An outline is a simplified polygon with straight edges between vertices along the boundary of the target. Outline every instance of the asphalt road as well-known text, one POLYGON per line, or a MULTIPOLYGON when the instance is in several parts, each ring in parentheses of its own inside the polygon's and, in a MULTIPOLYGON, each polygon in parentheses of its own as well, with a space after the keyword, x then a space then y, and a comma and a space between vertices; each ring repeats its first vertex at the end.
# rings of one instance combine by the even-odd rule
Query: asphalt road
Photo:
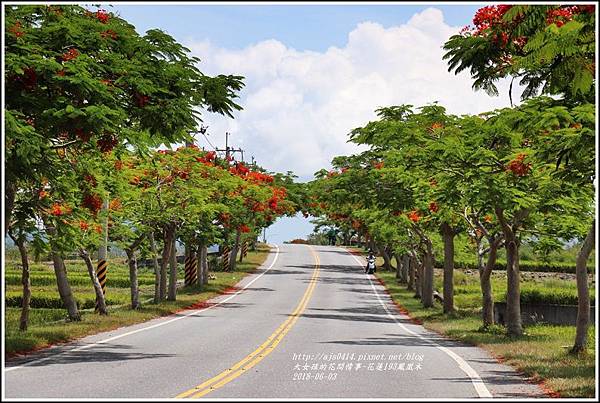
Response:
POLYGON ((500 364, 481 349, 450 341, 411 322, 397 310, 379 283, 364 273, 362 260, 340 248, 322 246, 285 245, 273 248, 264 266, 238 284, 239 292, 214 298, 215 304, 208 309, 187 311, 141 324, 84 338, 77 342, 39 352, 26 358, 7 362, 4 374, 4 393, 6 398, 367 398, 437 398, 542 397, 543 393, 538 386, 528 383, 510 367, 500 364))

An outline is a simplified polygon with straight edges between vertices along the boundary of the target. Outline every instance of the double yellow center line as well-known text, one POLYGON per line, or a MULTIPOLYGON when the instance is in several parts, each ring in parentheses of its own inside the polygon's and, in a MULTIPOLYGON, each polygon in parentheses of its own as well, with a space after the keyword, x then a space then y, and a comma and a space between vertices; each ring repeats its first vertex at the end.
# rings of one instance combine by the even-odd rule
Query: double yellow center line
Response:
POLYGON ((254 351, 230 368, 201 384, 176 396, 176 398, 199 398, 225 385, 238 377, 256 365, 263 359, 271 353, 295 324, 305 309, 310 299, 316 285, 320 270, 320 261, 318 255, 313 248, 309 246, 315 260, 315 267, 307 288, 303 296, 298 305, 289 317, 271 334, 267 340, 263 343, 254 351))

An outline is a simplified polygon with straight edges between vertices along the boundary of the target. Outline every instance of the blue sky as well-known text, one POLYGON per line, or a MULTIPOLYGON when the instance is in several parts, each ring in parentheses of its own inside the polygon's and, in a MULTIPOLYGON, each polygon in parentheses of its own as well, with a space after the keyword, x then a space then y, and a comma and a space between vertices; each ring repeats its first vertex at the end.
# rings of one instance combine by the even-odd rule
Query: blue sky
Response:
POLYGON ((276 39, 297 50, 323 51, 332 46, 343 46, 347 40, 348 33, 360 22, 369 21, 377 22, 387 27, 403 24, 412 16, 428 7, 436 7, 444 13, 445 22, 451 25, 465 25, 470 24, 475 11, 485 3, 473 3, 466 5, 443 5, 431 2, 421 5, 362 5, 358 4, 338 5, 206 5, 199 4, 177 5, 116 5, 107 9, 118 13, 135 26, 140 33, 152 28, 161 28, 182 42, 190 38, 201 39, 208 39, 217 46, 238 49, 266 39, 276 39))
MULTIPOLYGON (((332 156, 355 151, 346 144, 348 129, 367 122, 375 108, 392 102, 418 105, 439 99, 462 112, 492 109, 484 95, 465 103, 471 95, 470 79, 454 80, 441 60, 441 44, 459 27, 470 24, 476 10, 485 4, 446 5, 428 2, 420 5, 395 4, 229 5, 182 4, 178 5, 161 4, 101 6, 109 11, 116 12, 135 26, 140 34, 151 28, 162 29, 190 48, 203 61, 199 67, 203 71, 245 75, 247 84, 239 101, 245 109, 233 120, 220 117, 207 117, 213 144, 223 147, 222 134, 230 130, 234 146, 243 146, 248 156, 256 155, 259 164, 272 171, 284 171, 290 166, 305 181, 320 167, 327 168, 332 156), (333 71, 348 72, 348 78, 330 86, 328 75, 333 71), (420 40, 407 41, 401 32, 415 33, 420 40), (277 157, 283 148, 277 143, 284 143, 290 153, 277 157), (317 68, 321 64, 329 66, 329 70, 317 68), (398 60, 398 53, 406 55, 404 60, 398 60)), ((308 219, 299 217, 280 219, 265 232, 270 244, 307 236, 313 228, 308 219)))

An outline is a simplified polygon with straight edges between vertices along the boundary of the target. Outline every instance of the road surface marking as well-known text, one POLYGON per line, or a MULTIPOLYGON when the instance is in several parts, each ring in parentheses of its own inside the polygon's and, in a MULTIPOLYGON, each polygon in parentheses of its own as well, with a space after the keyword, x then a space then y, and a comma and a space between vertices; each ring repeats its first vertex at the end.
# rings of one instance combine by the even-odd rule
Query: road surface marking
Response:
POLYGON ((320 270, 320 261, 318 256, 310 245, 309 247, 315 259, 315 267, 307 288, 296 309, 290 314, 289 318, 272 333, 267 340, 254 351, 230 368, 197 386, 176 396, 176 398, 199 398, 225 385, 238 377, 256 365, 273 351, 294 325, 305 309, 309 301, 316 286, 320 270))
MULTIPOLYGON (((393 321, 407 332, 427 342, 445 353, 455 361, 463 372, 468 375, 479 397, 486 398, 491 398, 492 396, 485 384, 476 371, 461 357, 447 348, 440 345, 434 341, 424 337, 417 333, 412 331, 397 320, 396 316, 392 314, 385 303, 384 303, 376 289, 369 275, 365 274, 379 302, 384 308, 388 315, 393 321)), ((356 256, 347 250, 347 251, 356 261, 361 267, 365 266, 360 262, 356 256)))
POLYGON ((278 245, 274 245, 276 249, 275 257, 269 267, 242 288, 230 296, 206 308, 191 311, 188 313, 160 323, 132 331, 119 335, 102 340, 89 345, 85 345, 62 352, 46 357, 26 362, 26 363, 17 366, 6 368, 4 371, 6 372, 29 366, 35 363, 43 362, 54 358, 63 354, 68 353, 85 350, 94 347, 98 345, 103 344, 134 334, 168 324, 216 307, 228 301, 238 295, 266 273, 272 268, 277 260, 279 253, 279 249, 278 245))

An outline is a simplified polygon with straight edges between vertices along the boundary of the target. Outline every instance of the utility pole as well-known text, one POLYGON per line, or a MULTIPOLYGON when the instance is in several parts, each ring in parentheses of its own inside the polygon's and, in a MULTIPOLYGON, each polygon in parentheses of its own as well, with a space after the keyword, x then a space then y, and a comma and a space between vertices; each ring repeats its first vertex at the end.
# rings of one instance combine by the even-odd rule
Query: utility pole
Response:
POLYGON ((226 132, 225 135, 226 139, 225 140, 225 149, 218 149, 218 148, 215 150, 219 152, 223 151, 225 152, 226 158, 229 162, 230 156, 230 155, 235 153, 238 152, 240 153, 242 158, 242 162, 244 161, 244 157, 243 155, 244 151, 240 148, 236 149, 229 147, 228 137, 230 136, 230 132, 226 132))

